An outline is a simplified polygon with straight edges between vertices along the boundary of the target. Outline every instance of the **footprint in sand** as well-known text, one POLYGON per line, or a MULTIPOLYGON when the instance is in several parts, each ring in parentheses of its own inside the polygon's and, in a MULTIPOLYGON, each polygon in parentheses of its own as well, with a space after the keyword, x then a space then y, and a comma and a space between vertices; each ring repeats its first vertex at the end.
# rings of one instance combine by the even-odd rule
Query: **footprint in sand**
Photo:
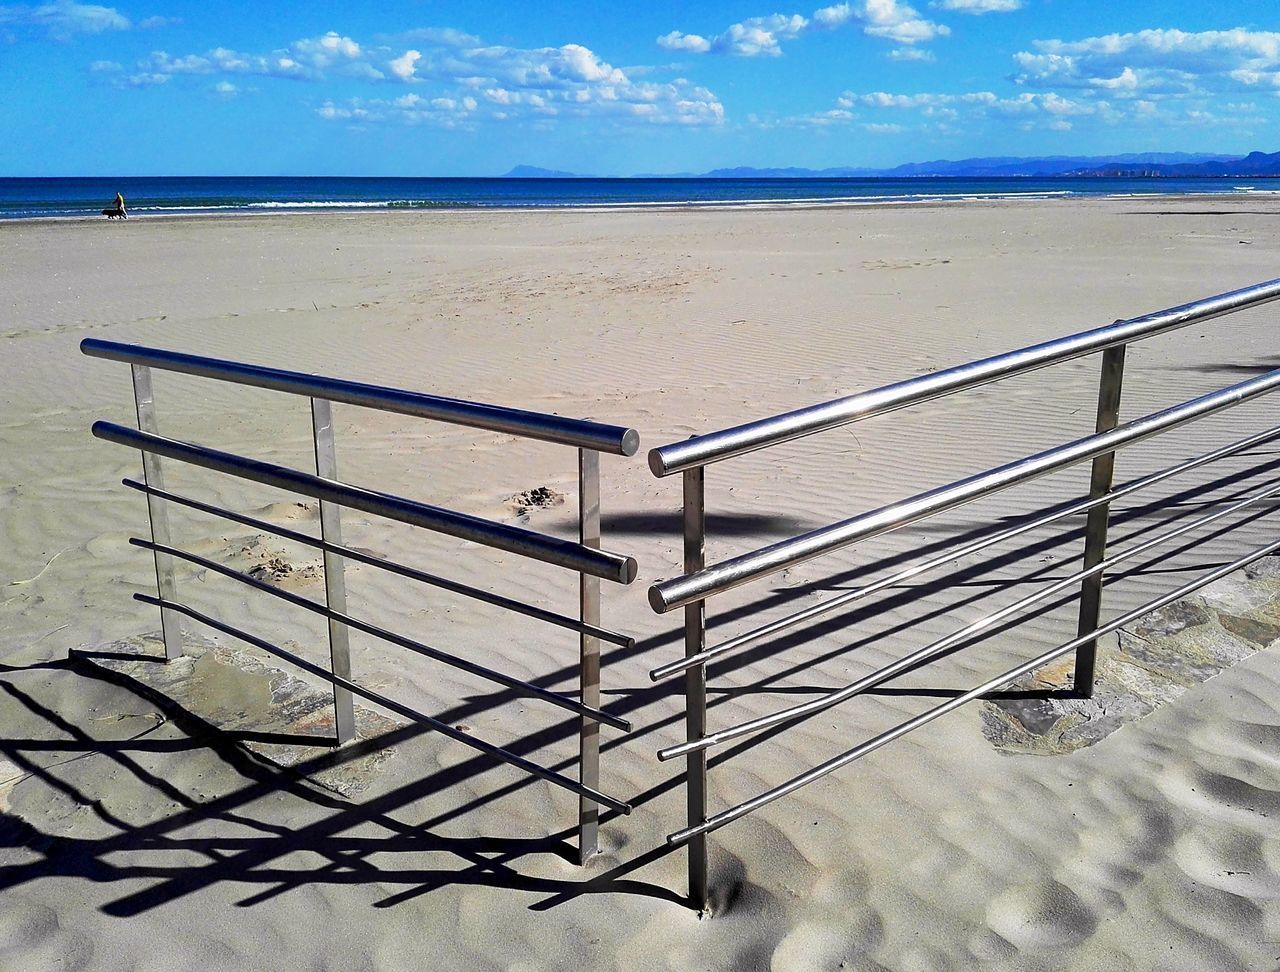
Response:
POLYGON ((862 261, 863 270, 900 270, 931 267, 951 263, 950 259, 937 258, 909 261, 890 261, 884 260, 862 261))

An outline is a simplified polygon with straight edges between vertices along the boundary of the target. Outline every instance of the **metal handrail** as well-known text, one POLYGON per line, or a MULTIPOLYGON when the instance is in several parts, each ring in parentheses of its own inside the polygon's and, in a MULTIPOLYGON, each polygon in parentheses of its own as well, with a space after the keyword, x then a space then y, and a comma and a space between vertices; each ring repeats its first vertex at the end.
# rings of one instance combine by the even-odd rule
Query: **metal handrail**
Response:
POLYGON ((1262 491, 1229 504, 1222 509, 1191 521, 1104 559, 1093 565, 1051 583, 843 687, 811 700, 658 751, 658 758, 664 761, 699 750, 704 750, 777 725, 792 722, 847 701, 966 642, 1000 622, 1092 576, 1100 575, 1113 566, 1127 561, 1171 540, 1228 516, 1240 510, 1280 494, 1280 480, 1262 491))
POLYGON ((948 485, 914 495, 909 498, 675 578, 655 583, 649 590, 649 599, 654 612, 663 613, 710 597, 863 540, 895 530, 963 504, 1143 440, 1189 422, 1248 401, 1280 387, 1280 368, 1262 375, 1148 415, 1112 429, 1010 462, 948 485))
POLYGON ((1086 512, 1185 472, 1280 437, 1280 425, 1132 481, 1099 496, 1080 500, 1048 514, 981 538, 867 584, 855 588, 730 638, 716 646, 654 668, 649 677, 655 682, 706 664, 764 638, 781 632, 969 555, 1072 516, 1086 512))
POLYGON ((1280 278, 1256 285, 965 364, 857 394, 655 448, 649 452, 649 464, 655 476, 664 477, 929 400, 1158 335, 1280 298, 1280 278))
POLYGON ((79 348, 86 355, 143 366, 398 413, 625 456, 634 455, 640 444, 637 430, 612 425, 408 391, 352 381, 97 339, 84 339, 79 348))
POLYGON ((706 818, 698 824, 687 827, 668 836, 668 843, 674 845, 683 843, 723 826, 842 767, 929 722, 1012 682, 1089 643, 1212 583, 1264 557, 1280 551, 1280 541, 1275 541, 1146 603, 1056 648, 1044 653, 885 732, 841 755, 833 758, 743 803, 706 818))
POLYGON ((283 659, 299 668, 412 721, 428 725, 435 731, 524 771, 624 814, 631 813, 631 806, 602 792, 469 734, 453 725, 426 715, 329 671, 250 633, 227 624, 183 603, 136 592, 132 597, 139 602, 178 612, 212 628, 283 659))
POLYGON ((509 552, 627 585, 637 575, 636 559, 518 528, 280 466, 149 433, 109 422, 96 421, 91 432, 97 438, 268 485, 509 552))
POLYGON ((1120 562, 1244 508, 1280 494, 1280 484, 1108 558, 1106 548, 1110 506, 1114 499, 1279 435, 1279 426, 1118 487, 1113 486, 1115 453, 1120 449, 1280 389, 1280 368, 1122 424, 1118 419, 1127 344, 1280 298, 1279 279, 792 412, 667 445, 649 452, 650 466, 656 476, 683 473, 683 574, 654 583, 647 593, 656 613, 684 609, 684 657, 651 670, 654 681, 682 672, 685 684, 685 742, 660 749, 659 758, 685 757, 688 826, 668 839, 689 844, 689 895, 699 908, 708 903, 710 869, 705 834, 955 707, 1068 652, 1075 652, 1074 691, 1087 698, 1094 690, 1098 637, 1280 546, 1279 542, 1105 625, 1100 618, 1103 574, 1120 562), (706 563, 706 464, 1097 352, 1102 356, 1094 433, 711 565, 706 563), (1087 513, 1082 569, 842 688, 824 691, 818 698, 709 733, 707 726, 707 664, 713 659, 958 558, 1078 513, 1087 513), (721 743, 773 727, 785 727, 1000 628, 1000 622, 1076 584, 1080 587, 1076 639, 924 716, 885 734, 846 757, 825 763, 741 806, 710 817, 707 812, 708 750, 721 743), (1093 460, 1088 497, 990 535, 750 630, 713 647, 706 646, 708 600, 731 589, 1087 460, 1093 460))
POLYGON ((266 532, 287 540, 324 551, 396 574, 400 576, 592 637, 626 648, 634 648, 634 637, 582 622, 578 619, 551 611, 405 565, 347 546, 330 542, 256 518, 221 508, 184 496, 127 478, 120 480, 124 486, 155 497, 266 532))
POLYGON ((136 596, 160 608, 165 660, 180 658, 184 650, 181 616, 189 617, 274 654, 326 680, 333 686, 334 742, 340 746, 356 737, 354 696, 361 696, 578 794, 578 863, 598 853, 598 822, 602 805, 628 813, 629 805, 600 792, 600 725, 629 730, 631 723, 600 708, 600 645, 603 640, 630 648, 635 639, 601 628, 601 579, 627 585, 636 578, 636 559, 601 549, 600 452, 632 456, 640 443, 633 429, 162 350, 90 339, 80 345, 85 354, 130 364, 138 428, 97 421, 92 428, 94 437, 140 450, 143 480, 122 482, 146 495, 151 539, 131 538, 131 543, 153 553, 158 596, 136 596), (339 478, 332 405, 334 401, 577 447, 577 542, 346 483, 339 478), (575 632, 579 645, 577 691, 572 697, 491 669, 348 613, 344 564, 349 559, 575 632), (568 711, 578 718, 578 781, 571 780, 360 686, 351 677, 350 632, 356 630, 568 711), (152 375, 155 368, 305 396, 310 405, 315 467, 311 473, 159 435, 152 375), (576 619, 357 550, 342 544, 340 510, 343 506, 577 572, 579 613, 576 619), (215 515, 322 551, 324 600, 312 600, 181 548, 170 540, 169 502, 215 515), (327 622, 329 663, 328 671, 182 603, 177 596, 175 563, 186 561, 323 617, 327 622), (308 535, 165 490, 162 459, 174 460, 319 499, 319 536, 308 535))

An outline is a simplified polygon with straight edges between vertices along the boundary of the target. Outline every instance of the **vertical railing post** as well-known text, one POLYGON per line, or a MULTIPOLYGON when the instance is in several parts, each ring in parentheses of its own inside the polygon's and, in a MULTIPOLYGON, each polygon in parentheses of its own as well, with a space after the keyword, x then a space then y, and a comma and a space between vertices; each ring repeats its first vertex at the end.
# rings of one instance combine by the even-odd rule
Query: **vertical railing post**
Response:
MULTIPOLYGON (((688 575, 705 567, 705 467, 696 467, 683 472, 684 573, 688 575)), ((697 665, 686 671, 686 738, 690 741, 702 738, 706 730, 706 674, 704 665, 697 665)), ((700 750, 687 754, 686 780, 688 822, 691 826, 705 822, 707 809, 706 777, 707 773, 706 750, 700 750)), ((692 904, 702 913, 708 908, 708 852, 705 834, 701 834, 688 841, 689 892, 692 904)), ((701 600, 684 607, 685 657, 699 654, 705 647, 705 601, 701 600)))
MULTIPOLYGON (((331 404, 327 399, 311 398, 316 475, 329 479, 337 479, 337 466, 331 404)), ((326 603, 330 610, 345 614, 347 609, 343 558, 327 549, 322 553, 326 603)), ((348 625, 331 618, 328 622, 331 673, 347 680, 351 679, 348 625)), ((355 736, 353 700, 351 691, 336 684, 333 687, 336 743, 341 746, 355 736)), ((341 544, 340 507, 320 499, 319 503, 321 540, 332 544, 341 544)))
MULTIPOLYGON (((158 434, 150 366, 132 365, 131 370, 138 426, 141 431, 158 434)), ((172 660, 183 655, 183 644, 179 613, 161 605, 161 626, 166 660, 172 660)), ((159 545, 171 546, 171 535, 165 501, 150 493, 146 496, 152 542, 159 545)), ((173 558, 156 550, 154 554, 158 595, 162 601, 173 602, 177 600, 173 558)), ((165 489, 159 455, 143 451, 142 455, 144 483, 156 489, 165 489)))
MULTIPOLYGON (((1097 412, 1096 431, 1102 433, 1115 428, 1118 423, 1126 346, 1120 345, 1103 352, 1097 412)), ((1109 517, 1109 502, 1090 509, 1087 517, 1084 562, 1085 570, 1096 566, 1105 556, 1109 517)), ((1095 630, 1100 622, 1103 576, 1098 573, 1085 578, 1082 584, 1078 631, 1079 636, 1095 630)), ((1078 648, 1076 654, 1074 685, 1075 695, 1087 698, 1093 695, 1096 669, 1097 640, 1093 639, 1078 648)), ((1096 457, 1091 464, 1090 498, 1096 498, 1110 492, 1113 482, 1115 455, 1114 451, 1096 457)))
MULTIPOLYGON (((599 463, 599 454, 593 450, 579 448, 579 535, 582 546, 599 549, 601 544, 599 463)), ((600 641, 583 632, 580 636, 580 702, 597 709, 600 704, 600 641)), ((598 791, 600 780, 600 757, 599 722, 584 715, 580 723, 580 782, 598 791)), ((598 851, 598 803, 585 796, 580 796, 579 811, 579 863, 583 864, 598 851)), ((580 621, 598 627, 600 623, 601 591, 600 578, 579 572, 580 621)))

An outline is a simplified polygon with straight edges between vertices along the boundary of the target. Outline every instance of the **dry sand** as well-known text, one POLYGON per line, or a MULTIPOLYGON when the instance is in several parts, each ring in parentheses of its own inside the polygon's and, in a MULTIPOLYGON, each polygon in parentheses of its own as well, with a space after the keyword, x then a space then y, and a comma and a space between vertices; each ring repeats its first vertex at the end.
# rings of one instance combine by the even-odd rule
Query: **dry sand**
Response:
MULTIPOLYGON (((605 819, 602 854, 583 871, 570 861, 576 799, 429 732, 405 738, 363 795, 348 801, 260 762, 214 735, 164 719, 153 702, 67 655, 157 630, 158 617, 129 596, 155 584, 147 555, 126 542, 146 529, 144 501, 118 481, 140 471, 136 454, 88 436, 94 418, 132 422, 128 368, 77 353, 91 335, 633 425, 644 448, 1277 276, 1280 202, 1194 198, 657 212, 413 213, 0 224, 0 810, 0 969, 898 969, 1277 969, 1280 952, 1280 652, 1265 649, 1093 746, 1062 756, 1007 755, 988 743, 974 705, 712 835, 717 916, 703 921, 684 905, 684 853, 664 853, 663 836, 683 824, 679 766, 655 761, 654 750, 683 738, 678 682, 652 685, 647 670, 680 654, 677 616, 653 616, 644 587, 678 571, 678 480, 654 480, 641 457, 603 460, 606 546, 638 556, 642 574, 630 589, 605 584, 605 623, 638 636, 635 651, 605 648, 605 703, 635 722, 631 735, 605 730, 603 788, 637 804, 631 817, 605 819)), ((712 561, 1091 431, 1098 359, 1088 359, 747 457, 708 472, 712 561)), ((712 668, 712 727, 738 722, 844 683, 1075 567, 1079 538, 1049 534, 947 592, 921 584, 712 668)), ((339 466, 347 480, 564 535, 573 531, 574 457, 566 449, 338 407, 339 466), (568 503, 518 514, 508 498, 541 485, 571 495, 568 503)), ((757 746, 711 771, 711 809, 725 808, 1070 636, 1073 605, 1067 604, 757 746)), ((350 570, 351 610, 506 671, 570 691, 577 652, 574 636, 357 567, 350 570)), ((1085 489, 1083 466, 713 600, 713 640, 854 583, 879 558, 897 559, 1085 489)), ((352 641, 360 681, 503 745, 535 734, 525 750, 551 765, 572 766, 576 728, 553 710, 367 638, 352 641)), ((1134 417, 1277 365, 1273 308, 1153 339, 1130 350, 1122 416, 1134 417)), ((162 433, 307 468, 310 424, 301 400, 179 376, 156 375, 162 433)), ((343 522, 346 540, 562 611, 576 605, 573 575, 352 514, 343 522)), ((181 596, 259 634, 325 657, 320 623, 198 570, 181 570, 181 596)), ((1234 533, 1129 566, 1108 593, 1107 617, 1275 535, 1265 519, 1234 533)), ((295 566, 294 589, 315 594, 314 554, 192 512, 174 515, 180 543, 245 567, 278 558, 295 566)), ((1204 483, 1170 513, 1127 500, 1118 511, 1118 542, 1267 479, 1274 447, 1156 490, 1165 497, 1204 483)), ((1120 456, 1124 480, 1275 423, 1274 403, 1249 404, 1120 456)), ((308 530, 316 515, 280 492, 173 467, 170 488, 308 530)))

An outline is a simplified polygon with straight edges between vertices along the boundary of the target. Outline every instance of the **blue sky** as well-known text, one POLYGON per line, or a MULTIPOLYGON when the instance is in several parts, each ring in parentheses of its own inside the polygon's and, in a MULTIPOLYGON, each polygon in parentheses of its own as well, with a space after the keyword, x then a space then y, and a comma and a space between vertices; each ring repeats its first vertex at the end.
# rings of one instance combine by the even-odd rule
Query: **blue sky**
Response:
POLYGON ((857 0, 831 5, 791 5, 765 0, 628 4, 541 2, 494 4, 391 0, 369 5, 320 1, 303 5, 123 0, 118 7, 59 1, 0 5, 0 175, 310 174, 493 175, 520 163, 601 175, 693 171, 731 165, 828 167, 990 155, 1101 154, 1131 151, 1280 151, 1280 1, 1271 0, 857 0))

